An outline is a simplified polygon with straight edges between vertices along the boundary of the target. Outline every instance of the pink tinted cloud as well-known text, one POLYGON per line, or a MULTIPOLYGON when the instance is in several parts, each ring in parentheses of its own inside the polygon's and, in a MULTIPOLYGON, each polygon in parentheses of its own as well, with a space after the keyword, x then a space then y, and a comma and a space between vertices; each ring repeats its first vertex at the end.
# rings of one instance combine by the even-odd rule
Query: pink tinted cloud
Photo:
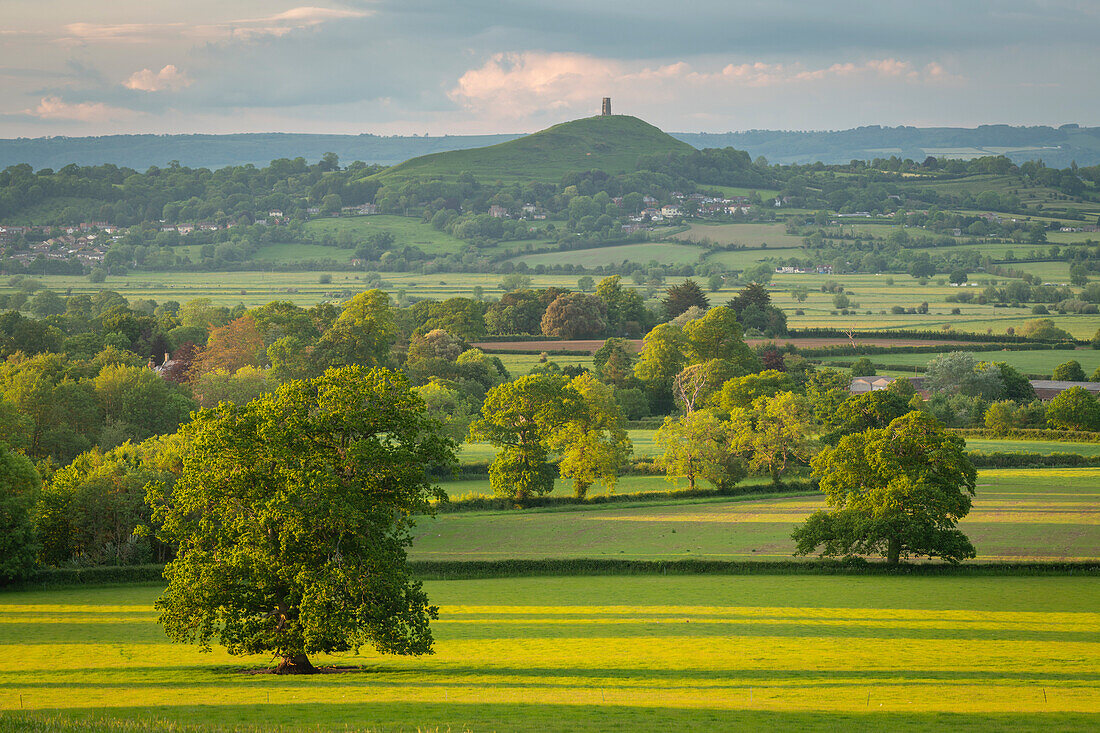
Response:
POLYGON ((179 71, 175 65, 168 64, 159 71, 155 72, 148 68, 143 69, 132 74, 122 85, 133 90, 148 92, 174 91, 191 85, 192 81, 185 72, 179 71))
POLYGON ((499 116, 517 118, 542 110, 591 105, 593 99, 612 93, 648 100, 675 100, 686 88, 723 93, 746 87, 760 88, 861 79, 900 80, 909 83, 933 83, 957 80, 936 62, 921 69, 909 62, 891 58, 841 63, 819 68, 807 68, 801 64, 770 64, 762 62, 728 65, 716 71, 698 71, 682 61, 659 66, 647 66, 640 63, 610 60, 582 54, 526 52, 495 55, 480 67, 466 71, 448 93, 451 99, 472 110, 492 108, 499 116))
POLYGON ((57 96, 49 96, 41 99, 38 105, 33 109, 24 110, 24 113, 44 120, 62 120, 86 122, 106 122, 117 121, 134 116, 135 112, 127 109, 109 106, 103 103, 84 102, 80 103, 69 103, 57 96))

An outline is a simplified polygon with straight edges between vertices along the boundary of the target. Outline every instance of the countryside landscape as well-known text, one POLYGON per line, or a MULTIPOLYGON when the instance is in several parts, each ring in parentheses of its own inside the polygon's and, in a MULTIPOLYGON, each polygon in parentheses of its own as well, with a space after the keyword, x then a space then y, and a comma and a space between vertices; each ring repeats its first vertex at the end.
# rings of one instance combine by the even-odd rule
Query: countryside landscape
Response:
POLYGON ((1015 35, 1049 32, 1031 14, 1060 20, 1065 47, 1091 53, 1092 13, 1021 1, 1017 14, 951 9, 936 21, 889 5, 850 22, 851 47, 791 48, 767 30, 783 22, 792 38, 816 39, 832 21, 813 8, 707 7, 742 47, 733 50, 698 18, 669 20, 643 2, 632 13, 564 7, 424 12, 386 1, 305 7, 244 1, 222 7, 87 9, 63 2, 63 23, 29 6, 12 15, 0 72, 17 106, 0 115, 0 326, 0 668, 0 732, 171 731, 1094 730, 1100 723, 1100 152, 1093 80, 1065 71, 1076 90, 1036 81, 1057 54, 1035 48, 1034 70, 1008 74, 1015 35), (1005 36, 977 56, 943 21, 985 22, 1005 36), (324 65, 374 64, 371 74, 316 74, 324 65), (341 89, 351 106, 304 109, 341 89), (391 55, 383 58, 362 39, 382 29, 391 55), (754 52, 742 26, 770 39, 754 52), (38 56, 34 38, 69 58, 38 56), (394 78, 368 94, 380 68, 394 78))

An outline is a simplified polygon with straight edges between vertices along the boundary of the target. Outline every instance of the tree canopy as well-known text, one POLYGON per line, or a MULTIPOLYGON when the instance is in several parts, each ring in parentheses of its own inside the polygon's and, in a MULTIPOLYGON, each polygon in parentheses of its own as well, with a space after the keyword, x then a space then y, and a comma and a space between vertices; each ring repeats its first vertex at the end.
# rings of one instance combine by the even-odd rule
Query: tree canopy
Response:
POLYGON ((412 514, 430 511, 429 499, 443 495, 431 485, 428 470, 454 462, 454 448, 400 374, 379 368, 350 367, 329 370, 314 380, 292 382, 241 407, 227 403, 200 412, 179 433, 185 444, 180 475, 171 490, 152 485, 149 493, 164 540, 177 548, 178 555, 164 570, 169 585, 156 604, 167 634, 176 641, 197 643, 207 650, 214 639, 232 654, 273 653, 281 657, 280 672, 312 672, 308 654, 353 650, 369 642, 381 653, 424 654, 432 651, 433 640, 429 623, 437 614, 418 582, 407 576, 405 560, 412 514))
POLYGON ((936 419, 922 412, 911 412, 896 419, 883 429, 871 429, 843 437, 835 448, 825 449, 812 461, 813 475, 818 479, 832 511, 817 511, 793 532, 798 555, 810 554, 821 547, 823 556, 882 554, 891 565, 910 555, 939 557, 953 564, 975 556, 975 548, 955 524, 970 511, 977 473, 966 455, 964 439, 948 434, 936 419))

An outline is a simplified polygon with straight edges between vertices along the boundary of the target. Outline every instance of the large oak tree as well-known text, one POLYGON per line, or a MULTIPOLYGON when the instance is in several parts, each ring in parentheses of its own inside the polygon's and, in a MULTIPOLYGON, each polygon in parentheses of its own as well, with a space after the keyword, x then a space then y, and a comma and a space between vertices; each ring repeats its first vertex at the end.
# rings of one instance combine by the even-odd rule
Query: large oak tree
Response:
POLYGON ((812 462, 814 476, 818 478, 832 512, 816 512, 793 532, 798 555, 809 554, 821 547, 823 556, 883 554, 891 565, 910 555, 938 557, 953 563, 975 556, 975 549, 967 537, 955 526, 969 512, 977 474, 966 454, 964 439, 946 433, 941 423, 926 413, 914 411, 895 419, 884 429, 870 429, 844 436, 834 448, 823 450, 812 462))
POLYGON ((198 643, 207 649, 215 639, 232 654, 274 653, 282 659, 279 672, 313 672, 308 654, 349 651, 369 643, 382 653, 430 654, 433 642, 429 622, 437 613, 419 584, 407 575, 405 561, 412 515, 429 511, 429 498, 442 496, 431 484, 428 470, 454 461, 454 447, 401 375, 386 369, 331 369, 315 380, 292 382, 241 407, 228 403, 201 412, 179 432, 186 444, 180 475, 170 491, 149 489, 163 539, 178 548, 178 557, 165 568, 168 587, 156 603, 167 634, 176 641, 198 643))

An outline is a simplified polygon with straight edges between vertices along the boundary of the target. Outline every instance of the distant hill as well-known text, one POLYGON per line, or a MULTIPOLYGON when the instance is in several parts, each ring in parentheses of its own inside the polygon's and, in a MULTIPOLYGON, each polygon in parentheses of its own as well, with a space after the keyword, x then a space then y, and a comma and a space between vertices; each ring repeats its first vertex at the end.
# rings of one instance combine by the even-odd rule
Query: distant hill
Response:
POLYGON ((527 136, 487 147, 436 153, 412 159, 384 171, 377 176, 385 181, 401 177, 418 178, 429 176, 452 178, 467 171, 480 179, 510 179, 557 181, 567 172, 597 169, 613 174, 636 170, 639 157, 645 155, 692 151, 691 146, 674 138, 656 127, 632 116, 611 115, 592 117, 566 122, 527 136))
POLYGON ((143 171, 154 165, 162 167, 174 160, 188 167, 214 169, 232 165, 248 165, 266 166, 274 159, 304 157, 310 162, 317 162, 325 152, 335 152, 343 162, 360 161, 390 165, 429 153, 490 145, 518 138, 519 134, 424 137, 386 137, 374 135, 333 135, 266 133, 243 133, 224 135, 119 135, 95 137, 24 138, 0 140, 0 169, 19 163, 30 163, 35 169, 48 168, 58 169, 68 164, 95 165, 110 163, 143 171))
POLYGON ((689 133, 672 133, 676 137, 700 149, 730 147, 748 151, 754 157, 763 156, 773 163, 846 163, 853 159, 866 160, 894 155, 920 161, 931 155, 936 157, 969 158, 1003 154, 1018 163, 1041 158, 1050 167, 1065 168, 1075 161, 1081 166, 1100 165, 1100 127, 1084 128, 1077 125, 1020 127, 1004 125, 984 125, 976 128, 930 128, 870 126, 841 131, 800 132, 757 130, 725 134, 689 133))
MULTIPOLYGON (((251 133, 227 135, 122 135, 95 137, 24 138, 0 140, 0 169, 19 163, 29 163, 33 167, 58 169, 68 164, 91 165, 110 163, 142 170, 174 160, 186 166, 214 168, 242 164, 267 165, 272 159, 303 157, 314 163, 326 152, 335 152, 344 163, 356 160, 390 165, 428 154, 489 146, 521 138, 520 134, 426 137, 251 133)), ((1018 163, 1041 158, 1053 167, 1068 167, 1073 160, 1081 166, 1100 164, 1100 128, 1065 125, 1061 127, 989 125, 973 128, 862 127, 849 130, 806 132, 757 130, 717 134, 699 133, 670 133, 671 137, 698 148, 733 147, 776 163, 837 163, 895 155, 921 160, 929 155, 969 158, 1003 153, 1018 163)))

